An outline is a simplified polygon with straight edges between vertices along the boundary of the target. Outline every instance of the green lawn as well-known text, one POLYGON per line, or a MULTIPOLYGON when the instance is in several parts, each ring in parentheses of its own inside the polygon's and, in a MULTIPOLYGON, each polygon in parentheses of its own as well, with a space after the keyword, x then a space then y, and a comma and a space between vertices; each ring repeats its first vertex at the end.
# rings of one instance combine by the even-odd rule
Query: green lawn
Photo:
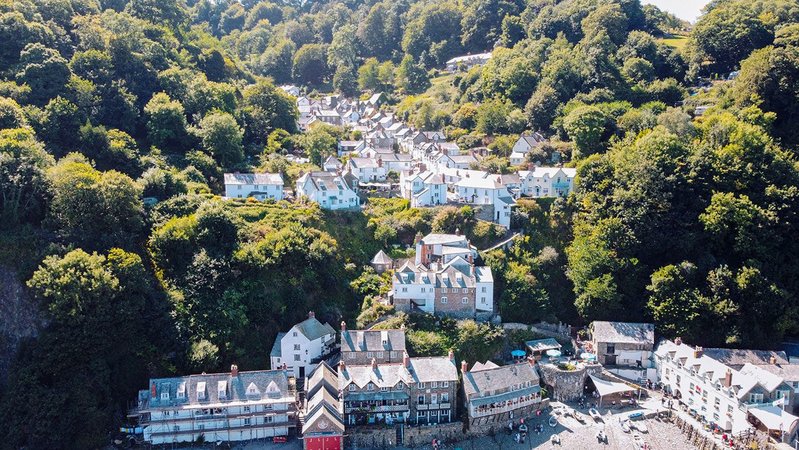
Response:
POLYGON ((664 43, 677 49, 683 51, 688 41, 688 37, 681 35, 670 35, 669 37, 658 40, 664 43))

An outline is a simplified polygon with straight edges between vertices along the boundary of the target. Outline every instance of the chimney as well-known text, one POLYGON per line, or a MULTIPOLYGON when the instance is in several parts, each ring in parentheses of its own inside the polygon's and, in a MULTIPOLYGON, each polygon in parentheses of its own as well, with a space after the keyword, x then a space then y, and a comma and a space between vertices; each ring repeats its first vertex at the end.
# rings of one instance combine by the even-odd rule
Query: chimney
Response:
POLYGON ((300 178, 304 175, 304 171, 302 170, 300 170, 298 174, 298 178, 300 178))
POLYGON ((309 311, 308 314, 308 318, 310 319, 315 318, 315 315, 314 311, 309 311))
POLYGON ((403 357, 403 366, 407 368, 411 367, 410 366, 410 358, 407 352, 404 352, 403 357))
POLYGON ((696 346, 694 350, 694 358, 701 358, 703 354, 703 348, 700 346, 696 346))
POLYGON ((382 157, 378 157, 377 161, 378 167, 383 167, 383 162, 382 157))
POLYGON ((773 365, 777 365, 777 358, 773 355, 772 355, 769 360, 770 364, 773 365))
POLYGON ((150 393, 151 391, 151 396, 154 400, 157 396, 157 393, 156 384, 154 382, 151 384, 150 393))
POLYGON ((727 388, 731 387, 732 383, 732 373, 731 369, 727 368, 723 382, 723 386, 727 388))
POLYGON ((535 164, 531 162, 527 164, 527 166, 529 171, 533 171, 535 167, 535 164))
POLYGON ((453 349, 450 349, 448 355, 449 360, 454 362, 455 361, 455 357, 453 349))
POLYGON ((406 328, 404 323, 402 323, 400 327, 401 328, 399 329, 404 331, 405 329, 406 328))
POLYGON ((231 375, 231 377, 237 377, 238 375, 238 368, 236 364, 232 364, 230 369, 231 375))
POLYGON ((338 369, 339 367, 339 371, 343 372, 346 371, 346 367, 345 363, 343 359, 342 358, 339 362, 338 369))
POLYGON ((675 338, 674 343, 678 346, 682 344, 682 340, 679 336, 675 338))
POLYGON ((342 322, 340 324, 340 328, 342 332, 346 331, 347 327, 346 326, 346 322, 342 320, 342 322))
POLYGON ((465 374, 468 372, 468 364, 464 359, 461 363, 461 371, 464 375, 465 374))
POLYGON ((371 363, 372 369, 376 371, 377 369, 377 362, 375 358, 372 358, 371 363))
POLYGON ((456 227, 455 234, 456 236, 460 236, 460 231, 459 227, 456 227))

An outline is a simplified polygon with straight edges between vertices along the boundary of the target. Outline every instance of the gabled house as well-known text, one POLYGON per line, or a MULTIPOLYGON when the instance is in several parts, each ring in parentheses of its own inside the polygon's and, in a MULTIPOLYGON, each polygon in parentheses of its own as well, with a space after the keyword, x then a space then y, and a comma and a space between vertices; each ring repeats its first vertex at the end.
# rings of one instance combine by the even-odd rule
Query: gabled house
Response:
POLYGON ((411 207, 415 208, 429 206, 441 205, 447 203, 447 188, 442 175, 429 171, 413 171, 415 172, 401 171, 400 183, 401 195, 405 198, 411 200, 411 207))
POLYGON ((342 174, 326 172, 309 172, 300 176, 296 182, 296 198, 317 202, 322 209, 336 210, 356 208, 360 207, 360 200, 358 196, 358 179, 350 173, 346 172, 342 174))
POLYGON ((654 344, 654 325, 650 323, 640 323, 593 321, 590 327, 592 347, 597 356, 597 360, 600 364, 626 366, 641 368, 651 368, 651 356, 654 344))
POLYGON ((401 422, 420 425, 446 423, 453 421, 456 416, 456 408, 458 375, 454 356, 451 351, 448 357, 411 358, 405 353, 400 363, 381 364, 374 360, 368 365, 349 365, 342 358, 338 370, 339 388, 342 398, 345 423, 349 425, 357 425, 383 423, 389 424, 401 422))
POLYGON ((323 170, 327 172, 337 172, 343 169, 344 167, 340 160, 335 157, 331 155, 327 157, 323 164, 323 170))
POLYGON ((149 389, 139 391, 137 404, 128 415, 138 417, 138 422, 143 428, 143 440, 152 445, 196 442, 200 437, 209 442, 222 441, 226 442, 264 439, 281 436, 286 437, 296 425, 297 398, 294 380, 286 370, 239 371, 234 364, 229 373, 200 374, 165 378, 154 378, 149 380, 149 389))
POLYGON ((492 58, 492 52, 487 52, 485 53, 464 55, 452 58, 446 62, 446 70, 450 72, 461 71, 467 71, 473 67, 477 66, 481 66, 485 64, 492 58))
POLYGON ((512 148, 510 158, 510 165, 517 166, 527 163, 527 154, 535 148, 546 142, 546 137, 537 132, 527 135, 521 135, 512 148))
POLYGON ((382 250, 379 250, 370 262, 370 266, 374 269, 377 274, 382 273, 392 269, 393 267, 393 259, 382 250))
POLYGON ((468 416, 468 422, 469 426, 497 423, 499 427, 511 421, 530 416, 541 406, 541 391, 539 377, 534 367, 534 361, 526 361, 501 367, 488 360, 485 364, 478 363, 469 371, 467 363, 463 360, 461 368, 463 379, 463 396, 464 406, 468 416))
POLYGON ((338 157, 359 152, 366 147, 366 142, 362 140, 358 141, 339 141, 338 146, 338 157))
POLYGON ((542 197, 564 197, 574 190, 574 179, 576 175, 576 169, 572 168, 546 167, 533 167, 529 170, 519 171, 521 194, 525 196, 537 198, 542 197))
POLYGON ((380 363, 394 363, 401 362, 406 348, 405 332, 404 328, 387 330, 346 330, 346 322, 341 322, 341 359, 348 364, 357 365, 370 364, 373 359, 380 363))
POLYGON ((226 198, 255 198, 262 201, 268 199, 279 200, 283 200, 283 179, 281 175, 277 173, 224 173, 225 195, 226 198))
POLYGON ((343 450, 343 437, 345 430, 338 390, 338 373, 322 361, 310 374, 305 381, 306 397, 305 406, 303 410, 302 430, 303 450, 343 450))
POLYGON ((351 157, 347 163, 347 171, 356 177, 360 183, 381 182, 385 181, 387 172, 381 157, 375 158, 371 158, 351 157))
POLYGON ((323 324, 316 318, 314 312, 308 312, 308 319, 295 325, 286 333, 279 333, 275 341, 270 357, 270 361, 272 369, 285 368, 296 378, 303 378, 307 372, 314 368, 321 358, 331 352, 335 346, 335 330, 327 323, 323 324))
POLYGON ((494 222, 506 228, 510 228, 511 215, 512 209, 516 204, 512 194, 502 182, 502 177, 497 175, 489 175, 484 178, 480 178, 464 177, 454 184, 457 195, 461 202, 472 204, 485 205, 493 205, 494 209, 493 218, 494 222))

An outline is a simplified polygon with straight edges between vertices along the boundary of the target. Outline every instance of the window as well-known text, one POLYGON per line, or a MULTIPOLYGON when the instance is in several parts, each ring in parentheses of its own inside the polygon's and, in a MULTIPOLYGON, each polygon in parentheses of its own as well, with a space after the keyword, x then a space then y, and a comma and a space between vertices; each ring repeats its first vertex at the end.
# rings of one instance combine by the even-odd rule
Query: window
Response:
POLYGON ((436 393, 432 393, 431 396, 431 404, 437 404, 438 402, 438 396, 436 393))
POLYGON ((404 293, 407 293, 407 287, 404 287, 400 290, 404 293))
POLYGON ((762 403, 764 397, 762 393, 751 393, 749 397, 749 402, 752 403, 762 403))
POLYGON ((295 331, 294 333, 293 331, 293 337, 297 337, 298 335, 299 334, 295 331))
POLYGON ((423 382, 419 382, 417 387, 420 389, 424 389, 425 387, 425 383, 423 382))
POLYGON ((425 293, 426 291, 426 290, 423 286, 421 289, 421 293, 425 293))
POLYGON ((419 395, 417 401, 417 403, 421 405, 425 404, 425 396, 423 395, 419 395))
POLYGON ((369 383, 367 386, 367 390, 369 391, 373 391, 375 386, 373 385, 375 384, 369 383))
POLYGON ((243 406, 243 412, 247 413, 251 412, 251 410, 250 406, 243 406))
POLYGON ((273 417, 271 416, 268 416, 264 417, 264 422, 265 424, 272 423, 273 421, 273 417))
POLYGON ((432 383, 431 381, 431 386, 429 387, 433 388, 437 388, 438 387, 438 383, 434 381, 432 383))
POLYGON ((615 354, 615 344, 607 344, 606 351, 607 354, 615 354))
POLYGON ((442 381, 442 386, 443 388, 447 388, 449 387, 449 383, 448 381, 444 381, 443 383, 442 381))
POLYGON ((388 392, 389 390, 389 388, 387 387, 381 387, 380 390, 382 392, 388 392))
POLYGON ((251 425, 251 418, 244 418, 244 425, 251 425))
POLYGON ((356 385, 352 384, 350 384, 348 388, 348 389, 350 392, 354 392, 356 389, 356 385))
POLYGON ((443 293, 447 293, 447 288, 442 288, 441 291, 443 293))
POLYGON ((161 396, 161 400, 168 400, 170 399, 170 395, 169 390, 170 390, 170 386, 169 384, 165 384, 160 388, 162 389, 161 396))
POLYGON ((466 304, 468 303, 468 299, 467 297, 463 297, 462 300, 462 304, 466 304))
POLYGON ((379 358, 383 358, 383 352, 376 352, 376 358, 381 359, 379 358))
POLYGON ((448 301, 447 297, 441 297, 441 302, 442 304, 446 304, 448 301))
POLYGON ((294 350, 297 351, 301 350, 300 345, 301 344, 294 344, 294 350))
POLYGON ((486 293, 486 287, 482 287, 481 290, 482 293, 486 293))
POLYGON ((484 304, 486 303, 486 301, 485 297, 481 297, 481 303, 484 304))
POLYGON ((447 403, 449 402, 448 393, 442 393, 441 396, 441 403, 447 403))
POLYGON ((173 426, 173 431, 175 432, 179 432, 180 430, 180 426, 176 425, 173 426))
POLYGON ((367 352, 367 357, 369 358, 373 358, 374 353, 372 352, 367 352))
POLYGON ((301 355, 297 354, 295 354, 294 357, 294 361, 300 361, 301 357, 301 355))

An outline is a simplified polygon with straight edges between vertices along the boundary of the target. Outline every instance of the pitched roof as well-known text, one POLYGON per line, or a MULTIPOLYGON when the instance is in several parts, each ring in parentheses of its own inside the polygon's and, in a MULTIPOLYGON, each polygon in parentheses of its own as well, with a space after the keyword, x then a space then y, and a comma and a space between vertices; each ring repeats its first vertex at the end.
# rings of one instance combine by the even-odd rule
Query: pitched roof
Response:
POLYGON ((484 363, 480 363, 482 362, 477 361, 470 370, 472 372, 478 372, 482 370, 492 369, 501 367, 489 360, 488 360, 484 363))
POLYGON ((643 344, 654 344, 654 325, 650 323, 604 322, 606 321, 594 321, 592 324, 592 330, 593 340, 597 342, 620 343, 643 344))
POLYGON ((462 235, 450 234, 430 233, 422 238, 421 243, 427 245, 451 245, 455 243, 461 243, 468 244, 468 241, 466 237, 462 235))
POLYGON ((708 348, 703 350, 704 355, 709 357, 733 368, 739 369, 748 363, 753 364, 769 364, 772 357, 776 358, 777 364, 789 364, 787 356, 783 351, 756 350, 740 349, 708 348))
POLYGON ((269 357, 281 357, 282 355, 281 342, 282 338, 287 334, 283 332, 278 332, 269 357))
POLYGON ((399 329, 391 330, 350 330, 342 331, 341 342, 341 351, 359 352, 386 351, 399 351, 404 352, 406 348, 405 330, 399 329))
POLYGON ((224 173, 224 184, 229 185, 276 185, 283 186, 283 179, 281 175, 277 173, 224 173))
POLYGON ((386 253, 381 250, 379 250, 376 255, 375 255, 371 261, 371 264, 388 265, 393 263, 393 261, 386 253))
POLYGON ((526 346, 533 352, 540 352, 552 349, 560 349, 561 345, 553 338, 544 338, 546 339, 533 340, 525 342, 526 346))
POLYGON ((422 357, 420 358, 409 358, 409 367, 405 367, 402 363, 377 364, 376 369, 370 365, 346 365, 343 371, 339 368, 339 389, 344 389, 352 382, 362 388, 371 382, 378 387, 395 387, 400 381, 406 384, 422 382, 426 383, 434 381, 443 381, 456 382, 458 378, 455 362, 447 357, 422 357))
POLYGON ((326 335, 332 334, 335 335, 335 331, 328 323, 322 324, 319 320, 314 317, 309 317, 309 318, 295 325, 294 327, 307 338, 312 341, 320 338, 326 335))
POLYGON ((534 368, 529 362, 521 363, 492 368, 481 367, 478 371, 469 371, 464 374, 463 379, 464 392, 468 395, 489 391, 495 391, 510 388, 515 385, 519 386, 524 383, 529 382, 535 385, 539 384, 539 377, 534 368))

